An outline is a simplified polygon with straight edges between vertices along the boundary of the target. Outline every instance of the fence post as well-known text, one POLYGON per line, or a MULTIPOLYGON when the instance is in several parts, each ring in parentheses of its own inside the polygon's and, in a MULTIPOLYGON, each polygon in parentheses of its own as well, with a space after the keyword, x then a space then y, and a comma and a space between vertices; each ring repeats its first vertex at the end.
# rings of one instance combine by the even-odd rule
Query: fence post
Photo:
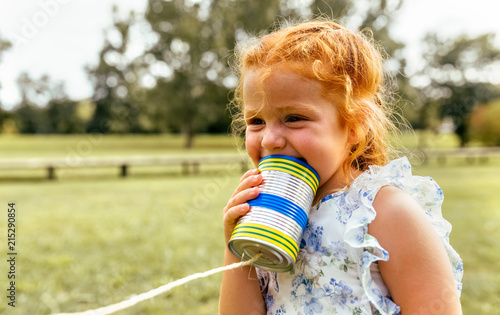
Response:
POLYGON ((182 174, 185 175, 189 175, 189 163, 186 161, 184 161, 181 163, 182 167, 182 174))
POLYGON ((128 175, 128 171, 127 173, 128 169, 127 170, 128 166, 127 164, 123 164, 122 166, 121 164, 121 177, 125 177, 128 175))
POLYGON ((192 164, 193 170, 193 174, 197 175, 198 173, 199 175, 199 165, 200 165, 199 161, 194 161, 192 164))
POLYGON ((48 166, 48 179, 51 180, 55 179, 55 168, 52 166, 48 166))
POLYGON ((472 154, 469 154, 465 157, 466 163, 470 165, 474 164, 475 160, 475 156, 471 153, 472 154))

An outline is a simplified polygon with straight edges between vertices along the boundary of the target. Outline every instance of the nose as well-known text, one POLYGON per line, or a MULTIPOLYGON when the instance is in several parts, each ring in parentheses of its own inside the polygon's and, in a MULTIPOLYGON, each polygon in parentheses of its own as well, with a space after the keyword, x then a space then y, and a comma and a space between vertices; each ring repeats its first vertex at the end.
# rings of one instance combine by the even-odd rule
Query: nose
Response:
POLYGON ((262 148, 266 149, 270 152, 274 152, 284 148, 286 144, 286 138, 281 127, 268 124, 264 132, 261 143, 262 148))

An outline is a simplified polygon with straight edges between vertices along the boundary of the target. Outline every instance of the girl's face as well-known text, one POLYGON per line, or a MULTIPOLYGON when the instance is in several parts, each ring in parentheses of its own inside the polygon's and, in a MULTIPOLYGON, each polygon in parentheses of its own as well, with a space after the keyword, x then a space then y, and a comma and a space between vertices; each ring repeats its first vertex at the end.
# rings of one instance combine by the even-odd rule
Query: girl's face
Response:
POLYGON ((301 159, 313 167, 318 173, 320 177, 320 186, 317 193, 317 198, 321 198, 333 190, 343 188, 346 184, 342 164, 348 155, 350 147, 354 142, 354 134, 340 124, 339 116, 335 105, 324 97, 321 91, 321 86, 315 81, 294 73, 286 69, 279 69, 272 72, 263 82, 259 84, 259 69, 248 71, 244 78, 243 87, 244 115, 246 123, 246 146, 247 152, 255 165, 265 156, 276 154, 286 155, 301 159))

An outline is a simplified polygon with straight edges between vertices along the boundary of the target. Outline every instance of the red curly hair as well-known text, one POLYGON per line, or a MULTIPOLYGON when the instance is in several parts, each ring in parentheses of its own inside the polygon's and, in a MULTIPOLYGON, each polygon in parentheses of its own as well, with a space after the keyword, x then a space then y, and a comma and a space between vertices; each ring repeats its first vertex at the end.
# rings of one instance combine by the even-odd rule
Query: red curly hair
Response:
POLYGON ((348 176, 353 168, 363 171, 371 165, 385 165, 389 160, 390 147, 387 134, 395 127, 391 121, 389 108, 383 100, 383 58, 373 41, 370 33, 352 32, 339 24, 329 21, 311 21, 283 28, 237 47, 236 60, 236 70, 240 78, 232 104, 237 107, 233 118, 233 131, 240 132, 244 130, 242 90, 246 72, 252 69, 264 70, 268 73, 279 67, 286 67, 307 78, 317 80, 321 85, 325 98, 332 100, 332 104, 336 104, 341 124, 354 131, 359 142, 352 146, 350 154, 343 164, 344 173, 348 176))

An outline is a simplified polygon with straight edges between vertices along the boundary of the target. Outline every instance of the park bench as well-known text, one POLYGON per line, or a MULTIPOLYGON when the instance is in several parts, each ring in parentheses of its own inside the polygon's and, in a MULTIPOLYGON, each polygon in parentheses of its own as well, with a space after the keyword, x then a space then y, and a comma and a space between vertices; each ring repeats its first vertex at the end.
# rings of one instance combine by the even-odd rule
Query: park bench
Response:
POLYGON ((182 168, 182 173, 186 175, 191 173, 195 174, 199 174, 200 165, 205 164, 216 164, 223 165, 239 163, 243 171, 248 169, 249 159, 242 154, 215 154, 213 155, 171 155, 149 156, 106 157, 91 157, 81 158, 77 157, 55 158, 39 158, 17 159, 0 159, 0 174, 3 169, 47 169, 47 179, 56 179, 55 169, 59 169, 93 167, 118 167, 120 176, 125 177, 128 175, 128 171, 131 166, 148 165, 180 165, 182 168))

